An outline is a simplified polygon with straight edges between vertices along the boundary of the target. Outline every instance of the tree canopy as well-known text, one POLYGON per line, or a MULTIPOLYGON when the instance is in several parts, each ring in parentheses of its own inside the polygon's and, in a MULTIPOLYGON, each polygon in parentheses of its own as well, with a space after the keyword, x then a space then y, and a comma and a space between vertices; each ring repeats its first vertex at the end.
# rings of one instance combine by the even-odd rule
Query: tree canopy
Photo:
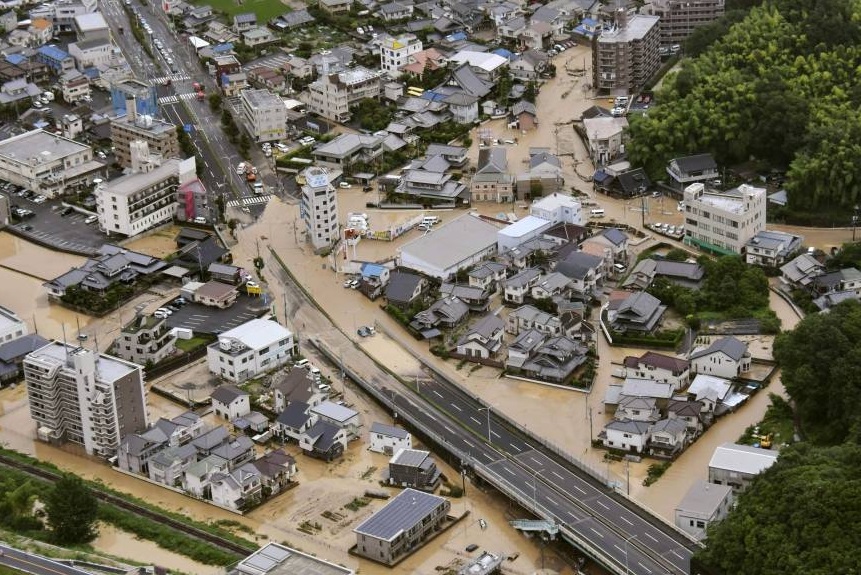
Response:
POLYGON ((52 529, 55 541, 61 544, 75 544, 88 542, 95 538, 97 531, 95 527, 98 511, 98 501, 91 491, 78 476, 66 475, 55 483, 53 487, 45 496, 45 508, 48 524, 52 529))
POLYGON ((729 165, 755 158, 779 167, 789 167, 787 184, 789 207, 795 211, 850 207, 861 201, 861 163, 854 161, 861 153, 861 89, 856 79, 861 65, 861 4, 858 0, 769 0, 761 6, 753 7, 744 19, 728 28, 728 32, 696 58, 685 60, 680 71, 665 81, 657 106, 646 115, 631 117, 631 142, 627 149, 632 160, 658 178, 671 157, 711 151, 720 164, 729 165))
POLYGON ((830 313, 809 315, 792 331, 779 335, 774 344, 774 355, 782 368, 782 381, 787 391, 794 401, 804 434, 815 443, 829 445, 841 442, 851 437, 858 438, 861 420, 861 304, 855 301, 847 301, 831 308, 830 313))
POLYGON ((737 506, 725 520, 709 529, 706 549, 698 553, 698 558, 708 565, 729 575, 774 575, 856 573, 861 562, 861 533, 857 519, 861 509, 861 476, 857 471, 861 465, 861 446, 853 443, 820 449, 803 443, 782 449, 777 462, 754 480, 751 486, 741 495, 737 506))

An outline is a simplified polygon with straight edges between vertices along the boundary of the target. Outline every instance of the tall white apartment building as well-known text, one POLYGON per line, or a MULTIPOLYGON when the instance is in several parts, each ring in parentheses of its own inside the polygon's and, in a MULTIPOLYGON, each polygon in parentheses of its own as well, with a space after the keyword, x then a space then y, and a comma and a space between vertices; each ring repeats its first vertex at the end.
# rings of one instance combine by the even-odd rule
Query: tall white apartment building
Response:
POLYGON ((95 191, 100 228, 108 234, 119 234, 129 237, 133 236, 173 219, 177 210, 177 188, 196 178, 195 160, 193 156, 185 160, 172 158, 165 160, 159 165, 146 166, 147 171, 131 173, 106 183, 101 183, 95 191))
POLYGON ((325 70, 321 77, 308 86, 307 105, 309 111, 336 122, 347 122, 350 118, 350 107, 357 104, 361 99, 378 97, 381 89, 380 72, 359 66, 334 74, 329 73, 325 70))
POLYGON ((143 432, 148 426, 142 366, 87 349, 55 341, 25 356, 24 369, 31 414, 37 426, 37 435, 41 440, 59 444, 68 442, 82 445, 88 454, 109 457, 115 456, 121 438, 128 434, 143 432))
POLYGON ((614 94, 619 93, 632 94, 643 88, 660 67, 660 17, 641 14, 630 16, 623 10, 617 10, 615 14, 615 23, 613 28, 604 31, 599 37, 593 50, 593 84, 598 90, 614 94))
POLYGON ((766 228, 766 189, 743 184, 737 188, 723 192, 706 189, 703 183, 694 183, 684 189, 685 219, 685 243, 696 246, 702 249, 723 254, 741 254, 746 243, 755 235, 766 228))
POLYGON ((249 131, 256 142, 276 141, 285 139, 287 134, 287 109, 282 100, 278 95, 266 89, 245 89, 240 93, 243 112, 249 131))
POLYGON ((397 37, 389 37, 384 40, 380 47, 381 69, 387 73, 390 77, 396 77, 401 74, 400 69, 404 66, 410 63, 410 56, 419 52, 423 49, 422 41, 413 34, 404 34, 397 37))
POLYGON ((307 237, 317 252, 331 247, 339 238, 338 209, 336 190, 330 183, 328 173, 321 167, 310 167, 303 171, 306 183, 302 187, 302 195, 300 207, 300 214, 306 225, 307 237))

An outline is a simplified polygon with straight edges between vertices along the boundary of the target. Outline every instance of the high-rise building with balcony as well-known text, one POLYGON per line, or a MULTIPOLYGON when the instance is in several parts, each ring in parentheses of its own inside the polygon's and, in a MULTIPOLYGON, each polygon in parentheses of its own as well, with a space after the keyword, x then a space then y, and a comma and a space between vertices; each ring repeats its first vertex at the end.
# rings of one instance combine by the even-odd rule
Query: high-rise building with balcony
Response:
POLYGON ((240 94, 243 113, 246 120, 246 124, 255 142, 271 142, 285 139, 287 135, 287 109, 282 99, 276 94, 266 89, 244 89, 240 94))
POLYGON ((682 44, 697 28, 711 23, 725 14, 725 0, 652 0, 649 13, 660 17, 660 41, 662 46, 669 47, 682 44))
POLYGON ((630 16, 623 10, 618 10, 616 16, 614 28, 605 31, 594 41, 593 52, 593 85, 599 92, 617 94, 633 94, 641 90, 660 67, 660 25, 658 16, 637 14, 630 16))
POLYGON ((141 366, 88 349, 55 341, 27 355, 23 362, 31 415, 37 426, 37 435, 41 440, 57 444, 74 443, 82 445, 88 454, 109 457, 115 455, 121 439, 125 435, 144 431, 148 426, 143 373, 141 366))
POLYGON ((177 127, 171 123, 160 120, 152 116, 137 113, 134 99, 130 99, 126 107, 128 113, 111 119, 111 138, 117 162, 124 167, 132 167, 132 143, 136 141, 143 141, 147 143, 150 154, 158 155, 163 158, 178 158, 180 154, 177 131, 177 127))
POLYGON ((319 79, 315 81, 308 86, 307 106, 309 111, 336 122, 345 123, 351 118, 350 107, 367 98, 376 98, 380 95, 381 83, 380 79, 382 72, 367 69, 358 65, 357 67, 338 73, 329 74, 327 68, 319 79))
POLYGON ((158 165, 149 166, 148 171, 134 172, 100 185, 95 192, 100 228, 108 234, 119 234, 130 237, 171 220, 176 215, 177 207, 178 187, 196 178, 195 169, 195 157, 184 160, 169 159, 158 165))

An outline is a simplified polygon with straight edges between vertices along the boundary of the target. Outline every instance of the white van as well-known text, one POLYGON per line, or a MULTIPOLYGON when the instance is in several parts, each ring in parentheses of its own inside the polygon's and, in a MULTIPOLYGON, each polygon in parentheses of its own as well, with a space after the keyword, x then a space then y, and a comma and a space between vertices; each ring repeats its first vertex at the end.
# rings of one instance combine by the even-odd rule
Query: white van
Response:
POLYGON ((422 219, 421 224, 424 225, 431 226, 436 225, 440 221, 439 217, 435 216, 424 216, 422 219))
POLYGON ((602 208, 594 208, 590 210, 590 218, 603 218, 605 215, 605 210, 602 208))
POLYGON ((96 215, 92 215, 87 217, 84 221, 84 223, 88 225, 94 223, 98 221, 98 216, 96 215))
POLYGON ((299 368, 306 368, 309 364, 309 360, 303 358, 294 363, 294 367, 299 368))

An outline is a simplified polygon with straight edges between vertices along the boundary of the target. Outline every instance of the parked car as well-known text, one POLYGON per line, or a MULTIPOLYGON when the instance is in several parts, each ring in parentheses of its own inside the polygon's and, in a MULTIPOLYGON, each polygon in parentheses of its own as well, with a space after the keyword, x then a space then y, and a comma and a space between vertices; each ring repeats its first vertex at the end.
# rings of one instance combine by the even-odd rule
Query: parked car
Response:
POLYGON ((153 313, 153 317, 160 319, 165 319, 170 315, 166 313, 158 310, 153 313))
POLYGON ((350 282, 350 288, 355 289, 356 289, 359 287, 360 283, 361 282, 357 279, 355 279, 350 282))
POLYGON ((162 312, 167 314, 168 315, 172 315, 173 311, 165 307, 161 307, 156 310, 158 312, 162 312))
POLYGON ((374 328, 370 326, 362 326, 358 328, 357 333, 362 337, 368 337, 372 336, 376 333, 374 328))
POLYGON ((33 230, 33 226, 28 224, 26 224, 19 227, 24 231, 29 231, 33 230))
POLYGON ((46 202, 48 198, 42 195, 38 195, 32 199, 33 202, 37 204, 41 204, 46 202))
POLYGON ((70 206, 67 206, 61 210, 60 213, 61 216, 64 217, 73 213, 75 209, 70 206))

